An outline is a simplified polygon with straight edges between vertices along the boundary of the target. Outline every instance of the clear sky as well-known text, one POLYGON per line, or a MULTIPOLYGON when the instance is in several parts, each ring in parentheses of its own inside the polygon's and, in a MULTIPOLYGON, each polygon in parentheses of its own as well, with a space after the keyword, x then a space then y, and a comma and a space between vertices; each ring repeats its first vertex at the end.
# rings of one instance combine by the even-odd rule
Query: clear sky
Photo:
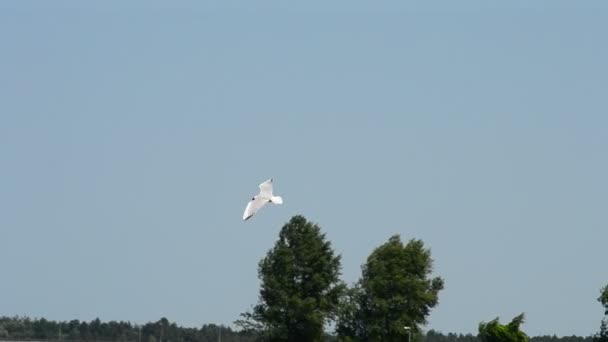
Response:
POLYGON ((606 244, 608 240, 608 4, 604 1, 551 1, 428 1, 422 2, 320 1, 192 2, 124 1, 2 1, 0 9, 0 315, 24 315, 59 320, 127 320, 141 324, 164 316, 187 327, 211 323, 230 324, 258 301, 257 263, 275 243, 280 227, 297 213, 319 224, 342 256, 344 281, 355 282, 367 255, 394 234, 424 240, 435 260, 435 274, 444 277, 446 286, 426 328, 449 332, 475 333, 479 322, 499 316, 505 321, 524 311, 528 316, 524 329, 528 334, 587 335, 598 330, 603 311, 596 299, 608 279, 606 244), (244 224, 241 213, 260 182, 272 177, 285 205, 268 208, 244 224))

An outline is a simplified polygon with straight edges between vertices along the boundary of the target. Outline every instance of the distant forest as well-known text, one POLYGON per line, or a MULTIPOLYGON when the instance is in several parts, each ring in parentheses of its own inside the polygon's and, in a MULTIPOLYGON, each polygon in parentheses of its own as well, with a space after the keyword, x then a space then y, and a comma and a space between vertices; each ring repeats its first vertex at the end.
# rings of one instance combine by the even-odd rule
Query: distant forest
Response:
MULTIPOLYGON (((242 342, 255 341, 262 336, 250 331, 236 331, 226 326, 211 324, 205 324, 198 328, 192 328, 182 327, 163 318, 156 322, 151 322, 141 325, 133 324, 129 322, 118 321, 101 322, 98 318, 89 322, 76 320, 59 322, 47 320, 43 318, 33 319, 26 317, 0 317, 0 340, 43 340, 66 341, 108 341, 131 342, 212 342, 220 340, 224 342, 242 342)), ((476 335, 468 334, 445 334, 430 329, 426 334, 417 337, 417 342, 480 342, 476 335)), ((593 342, 592 337, 567 336, 559 337, 554 335, 530 337, 529 342, 593 342)), ((337 341, 336 337, 328 335, 326 341, 337 341)))
MULTIPOLYGON (((466 334, 467 335, 451 333, 445 334, 432 330, 430 330, 421 337, 421 342, 482 342, 476 335, 466 334)), ((555 335, 547 335, 543 336, 534 336, 529 338, 529 342, 593 342, 593 338, 590 336, 583 337, 577 336, 568 336, 558 337, 555 335)))

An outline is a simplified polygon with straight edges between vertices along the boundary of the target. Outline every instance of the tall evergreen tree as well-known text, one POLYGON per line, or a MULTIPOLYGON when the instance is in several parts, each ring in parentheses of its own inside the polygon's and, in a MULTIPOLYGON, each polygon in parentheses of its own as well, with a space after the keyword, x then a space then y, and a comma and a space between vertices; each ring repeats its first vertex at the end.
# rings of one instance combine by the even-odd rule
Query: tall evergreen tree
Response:
POLYGON ((332 317, 337 307, 340 296, 344 287, 339 279, 340 271, 340 256, 336 255, 319 226, 308 221, 302 216, 294 216, 280 231, 279 238, 275 245, 259 263, 259 277, 261 281, 259 303, 253 307, 253 311, 243 314, 244 319, 236 322, 242 328, 252 328, 263 331, 263 340, 274 341, 322 341, 324 326, 332 317))

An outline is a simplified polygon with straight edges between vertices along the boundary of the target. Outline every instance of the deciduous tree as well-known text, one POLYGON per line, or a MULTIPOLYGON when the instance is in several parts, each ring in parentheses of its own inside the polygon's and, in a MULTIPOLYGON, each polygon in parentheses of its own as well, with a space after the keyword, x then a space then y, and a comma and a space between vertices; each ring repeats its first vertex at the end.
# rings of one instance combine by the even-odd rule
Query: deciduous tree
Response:
POLYGON ((362 268, 362 277, 356 286, 349 290, 347 297, 343 300, 336 330, 342 340, 352 340, 367 341, 372 340, 395 341, 404 341, 410 336, 419 333, 419 325, 424 324, 432 308, 438 304, 438 294, 444 287, 444 280, 439 277, 431 277, 433 266, 430 249, 426 248, 421 240, 412 239, 405 246, 396 234, 387 242, 373 251, 362 268))
POLYGON ((528 342, 528 337, 524 332, 520 330, 520 326, 524 322, 525 316, 523 313, 513 318, 511 322, 505 325, 500 324, 498 317, 489 322, 481 322, 479 325, 479 334, 478 336, 482 342, 528 342))
POLYGON ((252 327, 263 331, 264 339, 272 341, 318 341, 322 339, 324 326, 334 314, 344 286, 339 279, 340 269, 340 256, 335 253, 318 225, 309 222, 302 216, 294 216, 280 231, 279 238, 275 245, 259 263, 259 276, 261 283, 259 302, 251 312, 243 314, 244 319, 236 322, 240 326, 247 329, 252 327))

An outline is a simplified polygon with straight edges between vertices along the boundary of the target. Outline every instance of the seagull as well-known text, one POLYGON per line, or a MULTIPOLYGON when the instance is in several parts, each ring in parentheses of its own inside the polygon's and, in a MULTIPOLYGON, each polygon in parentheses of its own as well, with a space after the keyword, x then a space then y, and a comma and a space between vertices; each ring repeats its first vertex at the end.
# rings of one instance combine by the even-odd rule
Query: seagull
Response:
POLYGON ((266 203, 271 202, 275 204, 281 204, 284 202, 280 196, 273 196, 273 180, 272 178, 264 182, 259 185, 260 193, 251 199, 247 205, 243 215, 243 220, 247 220, 251 218, 255 213, 263 207, 266 203))

